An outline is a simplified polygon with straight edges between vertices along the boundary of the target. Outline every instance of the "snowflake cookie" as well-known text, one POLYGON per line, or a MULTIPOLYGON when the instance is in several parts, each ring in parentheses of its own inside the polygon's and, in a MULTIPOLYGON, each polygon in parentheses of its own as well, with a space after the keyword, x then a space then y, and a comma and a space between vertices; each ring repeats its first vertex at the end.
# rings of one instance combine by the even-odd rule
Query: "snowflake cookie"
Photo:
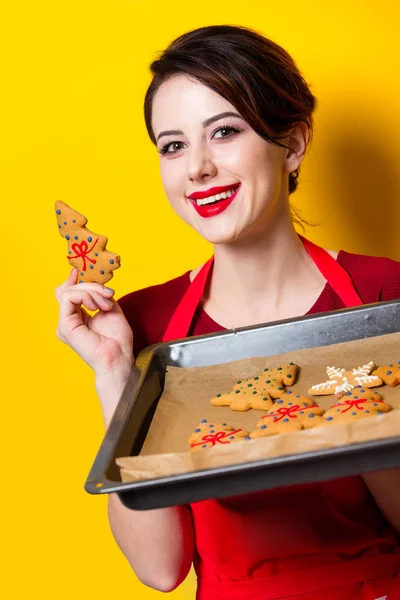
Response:
POLYGON ((349 371, 333 367, 327 367, 328 381, 312 386, 309 390, 309 395, 329 395, 334 394, 339 397, 350 391, 357 386, 361 386, 365 388, 372 388, 382 385, 383 381, 379 376, 370 374, 376 369, 376 365, 372 362, 349 371))

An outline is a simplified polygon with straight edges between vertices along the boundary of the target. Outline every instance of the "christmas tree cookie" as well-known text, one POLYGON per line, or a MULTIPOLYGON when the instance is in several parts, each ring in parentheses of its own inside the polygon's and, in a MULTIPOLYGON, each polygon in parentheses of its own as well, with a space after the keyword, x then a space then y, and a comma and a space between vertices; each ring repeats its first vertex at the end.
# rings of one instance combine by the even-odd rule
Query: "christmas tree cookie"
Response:
POLYGON ((293 431, 312 428, 317 426, 326 424, 322 417, 324 410, 315 403, 313 399, 299 394, 290 394, 287 392, 285 396, 276 401, 272 409, 265 415, 261 419, 257 424, 257 429, 250 434, 251 438, 263 437, 293 431))
POLYGON ((211 447, 222 445, 227 445, 233 443, 250 439, 249 432, 239 428, 235 428, 230 426, 225 423, 217 423, 214 421, 208 421, 204 418, 195 429, 188 441, 190 447, 190 451, 194 451, 211 447))
POLYGON ((57 201, 55 204, 58 227, 60 235, 68 242, 68 254, 67 258, 71 266, 79 268, 79 272, 78 283, 95 282, 103 284, 109 281, 113 276, 113 271, 120 267, 120 256, 105 249, 108 241, 107 237, 95 233, 86 228, 87 219, 82 215, 63 202, 57 201))
POLYGON ((327 423, 332 423, 334 424, 348 422, 377 415, 388 412, 392 410, 391 406, 384 402, 379 393, 375 391, 358 387, 347 393, 334 405, 326 412, 323 417, 327 423))
POLYGON ((261 373, 254 377, 242 380, 238 380, 230 392, 218 394, 211 399, 211 403, 216 406, 230 406, 231 410, 246 411, 252 408, 267 411, 273 406, 273 399, 279 398, 285 394, 285 386, 290 386, 295 383, 298 371, 298 366, 292 363, 288 365, 271 369, 265 368, 261 373))
POLYGON ((229 406, 231 410, 243 412, 252 409, 257 409, 266 411, 273 407, 273 401, 268 393, 260 393, 253 389, 243 386, 243 388, 234 390, 233 391, 217 395, 211 399, 211 403, 215 406, 229 406))
POLYGON ((398 363, 393 364, 389 364, 386 366, 382 366, 377 369, 373 371, 372 375, 377 376, 382 379, 385 384, 394 387, 400 384, 400 361, 396 362, 398 363))
POLYGON ((285 386, 291 386, 295 383, 298 371, 298 366, 292 363, 276 368, 266 368, 259 374, 257 376, 240 381, 233 387, 233 391, 242 390, 247 387, 259 393, 266 393, 275 399, 285 395, 285 386))

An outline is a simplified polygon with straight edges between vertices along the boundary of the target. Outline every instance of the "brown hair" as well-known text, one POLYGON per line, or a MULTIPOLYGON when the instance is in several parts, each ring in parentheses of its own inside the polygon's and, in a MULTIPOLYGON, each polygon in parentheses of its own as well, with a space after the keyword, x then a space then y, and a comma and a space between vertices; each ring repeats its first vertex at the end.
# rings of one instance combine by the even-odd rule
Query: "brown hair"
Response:
MULTIPOLYGON (((156 143, 151 123, 153 97, 164 82, 174 75, 185 74, 197 80, 230 102, 239 112, 251 127, 265 140, 282 145, 280 141, 290 129, 301 122, 307 123, 311 138, 313 127, 312 114, 316 104, 316 100, 290 55, 277 44, 252 30, 244 27, 223 25, 203 27, 184 34, 172 42, 156 61, 151 64, 153 78, 145 96, 144 109, 146 126, 151 140, 156 143)), ((297 189, 298 169, 289 176, 289 194, 297 189)))

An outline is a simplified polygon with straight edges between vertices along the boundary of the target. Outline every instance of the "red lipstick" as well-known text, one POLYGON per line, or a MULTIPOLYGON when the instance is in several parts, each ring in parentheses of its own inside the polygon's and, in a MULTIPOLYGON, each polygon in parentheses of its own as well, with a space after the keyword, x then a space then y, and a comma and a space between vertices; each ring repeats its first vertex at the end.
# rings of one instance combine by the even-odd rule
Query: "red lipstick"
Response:
POLYGON ((228 190, 235 189, 235 188, 240 186, 239 182, 238 184, 216 187, 209 188, 208 190, 203 191, 195 192, 188 196, 189 199, 193 199, 194 200, 207 198, 207 197, 221 193, 228 190))
MULTIPOLYGON (((236 197, 240 189, 240 183, 235 192, 228 198, 217 201, 211 204, 207 204, 199 206, 193 198, 194 194, 190 196, 193 205, 195 209, 200 216, 204 218, 209 218, 217 215, 221 213, 226 210, 236 197)), ((198 197, 200 199, 234 188, 236 186, 227 186, 223 188, 212 188, 203 194, 202 198, 198 197), (212 190, 219 190, 215 191, 212 190)), ((200 194, 203 192, 197 192, 195 194, 200 194)))

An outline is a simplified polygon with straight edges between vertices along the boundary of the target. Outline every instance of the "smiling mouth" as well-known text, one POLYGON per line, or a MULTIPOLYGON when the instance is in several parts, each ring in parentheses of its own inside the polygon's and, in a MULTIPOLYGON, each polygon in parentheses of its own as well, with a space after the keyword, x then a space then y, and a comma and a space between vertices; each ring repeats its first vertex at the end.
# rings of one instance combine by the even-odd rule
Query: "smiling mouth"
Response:
POLYGON ((212 195, 205 198, 198 199, 191 200, 199 206, 214 204, 221 200, 224 200, 232 196, 237 190, 240 185, 241 184, 233 186, 233 187, 218 194, 212 195))

